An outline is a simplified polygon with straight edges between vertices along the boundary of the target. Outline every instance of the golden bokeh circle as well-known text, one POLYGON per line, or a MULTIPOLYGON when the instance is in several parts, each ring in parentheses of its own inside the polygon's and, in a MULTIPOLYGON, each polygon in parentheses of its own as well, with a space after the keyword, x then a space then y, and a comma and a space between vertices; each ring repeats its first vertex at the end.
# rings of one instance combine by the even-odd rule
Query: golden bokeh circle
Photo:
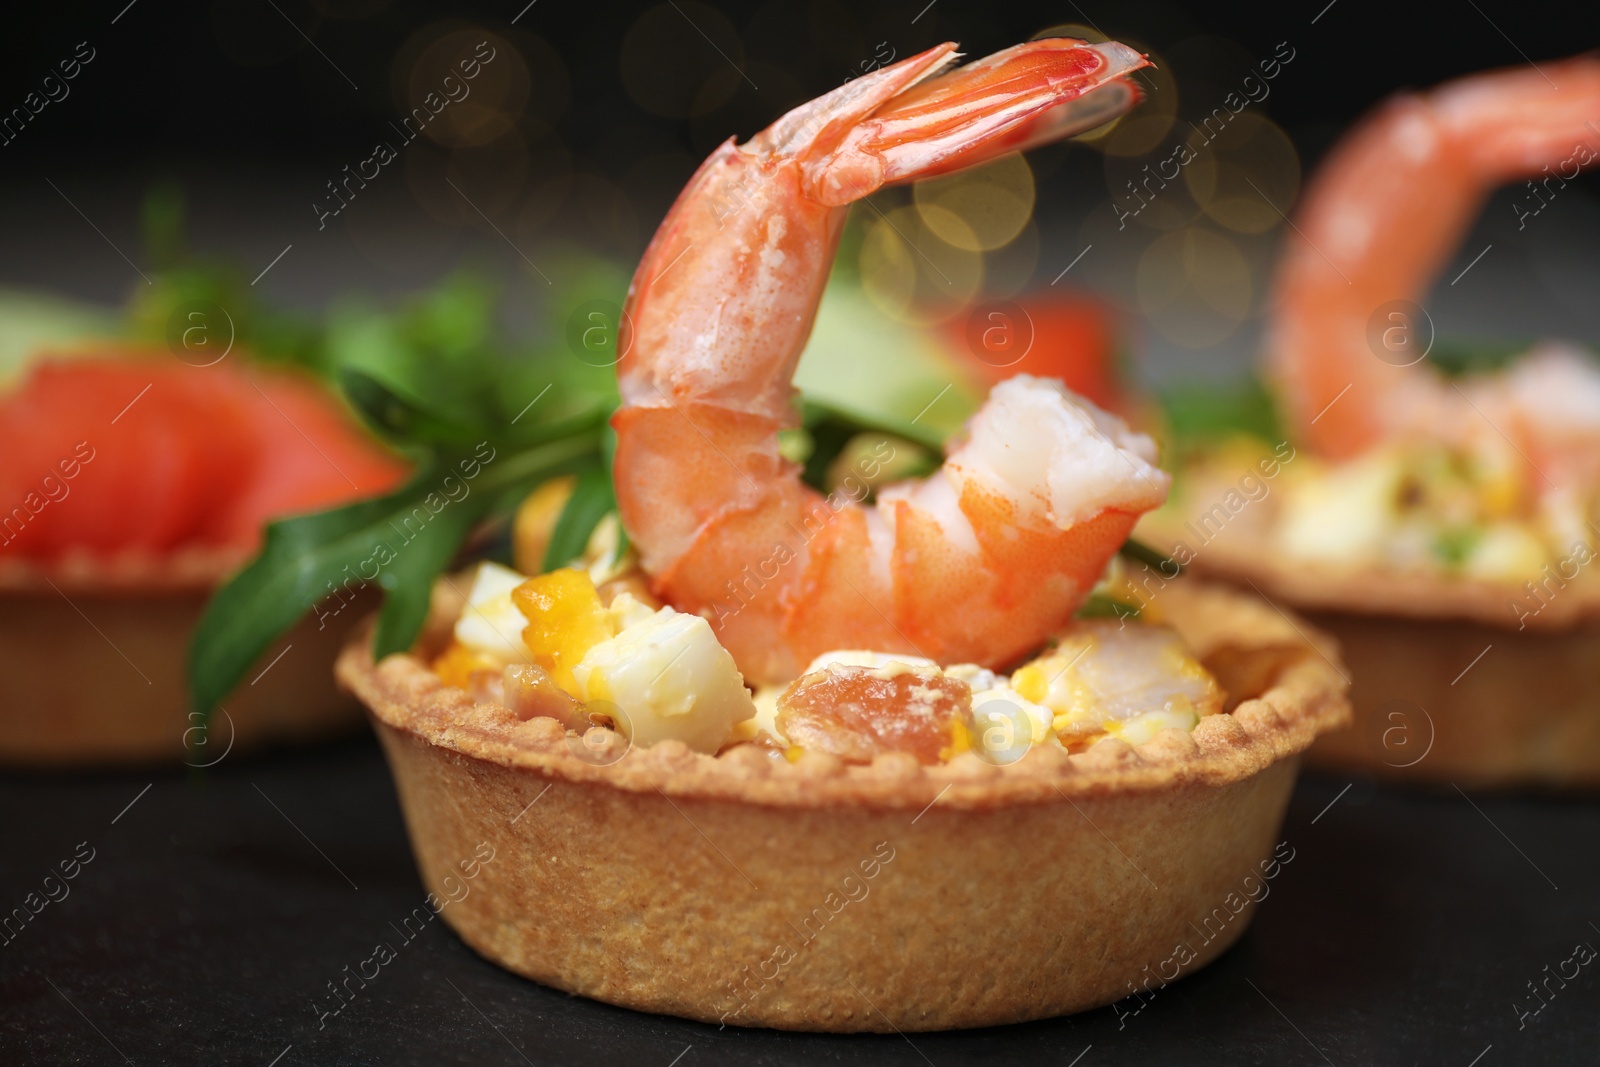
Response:
POLYGON ((1176 121, 1180 94, 1171 66, 1160 54, 1138 41, 1125 38, 1124 43, 1147 57, 1151 64, 1135 72, 1129 78, 1140 87, 1143 95, 1139 103, 1118 120, 1086 132, 1075 138, 1098 149, 1124 155, 1138 155, 1149 150, 1167 136, 1176 121))
POLYGON ((553 45, 544 38, 519 27, 512 27, 504 34, 524 60, 530 83, 526 113, 548 124, 554 125, 564 116, 570 104, 571 90, 571 79, 563 58, 553 45))
POLYGON ((977 240, 961 217, 936 205, 903 205, 880 216, 875 212, 862 241, 858 262, 861 286, 871 301, 887 316, 908 324, 924 326, 942 322, 958 314, 980 290, 984 274, 983 255, 940 238, 924 221, 933 216, 944 232, 958 235, 970 248, 977 240))
POLYGON ((513 232, 519 244, 525 241, 531 243, 543 238, 543 230, 554 220, 563 215, 575 180, 573 156, 561 140, 551 131, 530 144, 531 164, 527 178, 523 184, 524 196, 514 217, 513 232))
POLYGON ((402 153, 405 179, 417 201, 430 215, 444 223, 462 224, 491 233, 495 232, 484 218, 499 219, 521 198, 532 166, 532 156, 523 137, 516 130, 491 142, 450 149, 420 139, 402 153))
POLYGON ((1247 259, 1230 238, 1202 226, 1189 226, 1166 232, 1152 241, 1140 258, 1134 281, 1140 311, 1159 333, 1176 344, 1193 348, 1209 347, 1229 337, 1250 312, 1255 288, 1247 259))
POLYGON ((1041 30, 1029 37, 1030 41, 1052 38, 1071 38, 1086 41, 1090 43, 1104 43, 1110 39, 1094 27, 1080 23, 1062 23, 1041 30))
POLYGON ((575 220, 582 223, 587 237, 585 243, 623 261, 636 261, 643 250, 643 237, 635 208, 623 190, 608 178, 598 173, 579 173, 569 196, 568 209, 575 212, 575 220))
POLYGON ((454 20, 430 24, 413 34, 396 53, 393 85, 399 117, 393 125, 408 138, 419 134, 441 145, 459 148, 485 145, 507 134, 515 125, 529 101, 531 82, 528 67, 519 49, 502 36, 467 23, 454 20))
POLYGON ((1031 287, 1040 256, 1041 240, 1036 223, 1030 219, 1016 238, 1003 247, 986 253, 984 271, 984 292, 986 297, 1012 297, 1031 287))
POLYGON ((1100 143, 1101 150, 1109 156, 1131 158, 1143 156, 1155 150, 1168 140, 1174 125, 1174 119, 1172 115, 1135 113, 1123 117, 1114 125, 1100 143))
POLYGON ((1241 233, 1260 234, 1280 225, 1298 195, 1301 175, 1299 156, 1289 136, 1269 119, 1243 110, 1219 130, 1208 127, 1193 140, 1202 146, 1195 161, 1184 169, 1184 178, 1190 194, 1207 216, 1226 228, 1241 233))
POLYGON ((945 243, 974 253, 1004 248, 1022 232, 1032 215, 1036 194, 1033 173, 1021 153, 1011 153, 975 169, 917 183, 912 191, 922 223, 945 243), (950 224, 953 217, 959 224, 950 224))
POLYGON ((740 72, 727 65, 711 72, 694 95, 693 112, 689 119, 690 141, 696 155, 702 158, 732 135, 744 141, 790 108, 807 101, 808 95, 787 71, 763 61, 748 60, 740 72), (762 88, 757 93, 742 79, 747 76, 762 88))

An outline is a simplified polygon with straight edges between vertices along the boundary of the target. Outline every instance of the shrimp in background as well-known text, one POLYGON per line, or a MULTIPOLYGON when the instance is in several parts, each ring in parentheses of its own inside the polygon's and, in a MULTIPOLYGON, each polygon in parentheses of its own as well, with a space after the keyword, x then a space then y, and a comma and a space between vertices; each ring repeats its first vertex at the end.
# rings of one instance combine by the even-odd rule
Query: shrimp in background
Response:
POLYGON ((1495 186, 1554 173, 1563 180, 1600 156, 1600 57, 1582 56, 1562 62, 1472 75, 1422 94, 1404 94, 1386 103, 1336 146, 1308 189, 1280 271, 1267 353, 1292 425, 1301 440, 1329 458, 1345 459, 1394 438, 1436 440, 1471 448, 1500 448, 1502 432, 1551 482, 1593 485, 1600 480, 1600 370, 1582 354, 1562 345, 1543 344, 1503 373, 1476 376, 1457 387, 1421 365, 1398 366, 1377 357, 1368 340, 1369 324, 1385 303, 1420 300, 1495 186))
POLYGON ((1131 107, 1139 93, 1126 77, 1147 61, 1121 44, 1049 39, 1026 43, 939 76, 956 47, 948 43, 861 78, 794 110, 741 146, 728 141, 701 166, 658 229, 634 277, 627 301, 633 341, 617 366, 623 405, 612 421, 617 435, 614 475, 621 516, 658 594, 679 609, 707 615, 750 683, 785 681, 829 648, 863 648, 999 666, 1019 657, 1067 622, 1142 513, 1164 501, 1169 478, 1154 467, 1154 444, 1054 381, 1020 376, 998 385, 935 475, 887 488, 874 506, 825 500, 801 483, 799 467, 780 456, 778 431, 798 424, 791 379, 809 334, 849 205, 888 185, 944 174, 1100 124, 1131 107))

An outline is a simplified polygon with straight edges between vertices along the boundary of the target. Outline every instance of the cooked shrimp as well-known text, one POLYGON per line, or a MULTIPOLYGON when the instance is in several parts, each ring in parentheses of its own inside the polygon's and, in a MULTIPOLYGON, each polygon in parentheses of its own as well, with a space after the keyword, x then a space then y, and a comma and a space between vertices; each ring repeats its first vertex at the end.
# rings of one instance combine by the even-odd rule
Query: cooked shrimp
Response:
MULTIPOLYGON (((1413 436, 1464 442, 1503 432, 1547 475, 1553 467, 1593 477, 1600 452, 1600 404, 1575 410, 1572 389, 1591 401, 1600 391, 1600 372, 1570 352, 1545 348, 1506 374, 1481 376, 1458 391, 1424 365, 1398 366, 1377 358, 1368 342, 1369 321, 1386 302, 1420 300, 1494 186, 1547 173, 1563 181, 1600 156, 1600 58, 1584 56, 1553 64, 1496 71, 1463 78, 1423 94, 1404 94, 1384 104, 1336 147, 1308 190, 1280 272, 1267 350, 1293 425, 1306 444, 1336 459, 1351 456, 1385 440, 1413 436)), ((1401 330, 1418 326, 1394 319, 1401 330)))
POLYGON ((863 77, 794 110, 744 145, 724 144, 700 168, 662 223, 633 279, 627 305, 634 340, 618 366, 623 405, 616 415, 615 482, 622 517, 658 594, 679 609, 706 615, 750 682, 786 682, 819 653, 842 647, 913 653, 943 662, 1005 663, 1027 652, 1068 619, 1140 515, 1164 501, 1169 479, 1154 467, 1154 443, 1051 380, 1017 377, 997 387, 940 470, 927 480, 886 489, 875 506, 813 493, 778 449, 778 433, 797 422, 791 380, 813 321, 849 204, 891 183, 947 172, 1103 122, 1138 99, 1126 76, 1146 62, 1126 46, 1051 39, 1023 45, 934 78, 955 53, 949 43, 863 77))

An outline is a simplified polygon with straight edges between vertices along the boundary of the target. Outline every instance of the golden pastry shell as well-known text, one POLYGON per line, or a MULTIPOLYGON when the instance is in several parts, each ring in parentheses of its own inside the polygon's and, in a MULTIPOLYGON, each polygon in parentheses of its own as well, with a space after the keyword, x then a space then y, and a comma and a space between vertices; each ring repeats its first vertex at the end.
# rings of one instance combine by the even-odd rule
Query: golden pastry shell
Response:
MULTIPOLYGON (((819 754, 789 764, 746 744, 709 757, 669 740, 601 767, 582 757, 554 719, 527 720, 445 685, 414 655, 396 655, 374 664, 365 635, 347 646, 337 676, 366 704, 390 763, 423 881, 440 900, 457 898, 469 865, 475 874, 467 892, 440 912, 467 943, 491 960, 539 982, 616 1004, 713 1022, 823 1031, 905 1031, 993 1025, 1078 1011, 1126 996, 1185 939, 1198 943, 1184 974, 1221 953, 1247 927, 1253 904, 1202 943, 1193 930, 1263 864, 1273 847, 1302 749, 1348 716, 1340 668, 1301 636, 1300 627, 1259 602, 1223 589, 1183 581, 1166 589, 1162 611, 1203 659, 1216 653, 1234 676, 1264 680, 1261 691, 1187 733, 1170 729, 1140 747, 1113 739, 1076 756, 1051 743, 1000 769, 969 755, 929 768, 898 754, 853 767, 819 754), (869 879, 862 872, 886 850, 894 856, 869 879)), ((460 602, 440 594, 421 652, 443 640, 460 602)))

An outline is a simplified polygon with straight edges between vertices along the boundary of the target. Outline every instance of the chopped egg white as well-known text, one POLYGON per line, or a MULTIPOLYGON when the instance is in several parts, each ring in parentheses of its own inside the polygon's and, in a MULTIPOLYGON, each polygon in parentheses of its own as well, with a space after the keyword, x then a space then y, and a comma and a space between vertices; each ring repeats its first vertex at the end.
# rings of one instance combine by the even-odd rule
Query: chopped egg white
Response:
POLYGON ((528 578, 513 569, 492 562, 480 564, 467 599, 467 604, 456 624, 454 632, 456 640, 468 648, 511 663, 528 661, 529 656, 521 636, 528 622, 512 601, 511 592, 528 578))
POLYGON ((1104 726, 1109 736, 1118 737, 1132 745, 1141 745, 1151 740, 1163 729, 1174 728, 1187 732, 1192 731, 1199 721, 1199 714, 1191 707, 1152 710, 1122 721, 1108 721, 1104 726))
POLYGON ((592 532, 586 547, 583 559, 587 562, 584 568, 597 587, 625 573, 632 561, 631 549, 624 546, 623 531, 620 520, 615 512, 610 512, 603 517, 592 532))
POLYGON ((981 690, 974 689, 972 696, 972 707, 976 726, 981 733, 999 714, 1015 722, 1019 711, 1026 716, 1031 733, 1031 740, 1036 743, 1045 740, 1051 733, 1054 716, 1052 711, 1023 697, 1002 677, 991 687, 981 690))
POLYGON ((698 752, 715 753, 732 735, 735 725, 756 715, 755 705, 729 652, 719 643, 705 618, 664 608, 623 628, 618 634, 591 647, 573 671, 581 699, 590 704, 605 700, 619 708, 618 728, 636 744, 648 745, 674 737, 698 752))
POLYGON ((614 632, 619 632, 631 625, 649 619, 656 611, 640 601, 629 592, 623 591, 614 596, 607 610, 611 621, 614 632))
POLYGON ((1302 558, 1342 562, 1356 562, 1379 558, 1397 516, 1396 503, 1405 473, 1399 457, 1390 451, 1377 450, 1355 460, 1328 468, 1318 476, 1295 483, 1282 498, 1282 517, 1279 533, 1282 545, 1289 554, 1302 558))
POLYGON ((778 700, 788 687, 784 685, 766 685, 757 690, 753 697, 755 712, 754 716, 737 724, 733 732, 734 740, 753 741, 760 740, 763 735, 785 748, 789 747, 789 740, 776 726, 777 704, 778 700))
POLYGON ((1544 543, 1524 525, 1512 522, 1498 522, 1488 526, 1469 552, 1465 561, 1465 570, 1468 575, 1479 579, 1517 582, 1537 578, 1549 555, 1544 543))
POLYGON ((1548 533, 1552 544, 1558 546, 1573 546, 1581 542, 1590 543, 1590 530, 1584 500, 1578 493, 1569 487, 1551 489, 1541 495, 1539 502, 1539 513, 1541 525, 1548 533))
POLYGON ((944 669, 944 674, 967 683, 972 690, 975 698, 982 691, 993 689, 998 686, 1008 684, 1008 678, 993 671, 975 664, 966 663, 953 665, 944 669))
MULTIPOLYGON (((1213 676, 1191 655, 1175 631, 1161 625, 1122 626, 1111 620, 1082 620, 1064 634, 1056 651, 1019 668, 1011 678, 1016 689, 1051 711, 1057 734, 1069 739, 1122 728, 1147 714, 1159 712, 1178 716, 1166 725, 1197 724, 1200 712, 1221 710, 1222 694, 1213 676)), ((1162 727, 1155 725, 1150 736, 1162 727)))

